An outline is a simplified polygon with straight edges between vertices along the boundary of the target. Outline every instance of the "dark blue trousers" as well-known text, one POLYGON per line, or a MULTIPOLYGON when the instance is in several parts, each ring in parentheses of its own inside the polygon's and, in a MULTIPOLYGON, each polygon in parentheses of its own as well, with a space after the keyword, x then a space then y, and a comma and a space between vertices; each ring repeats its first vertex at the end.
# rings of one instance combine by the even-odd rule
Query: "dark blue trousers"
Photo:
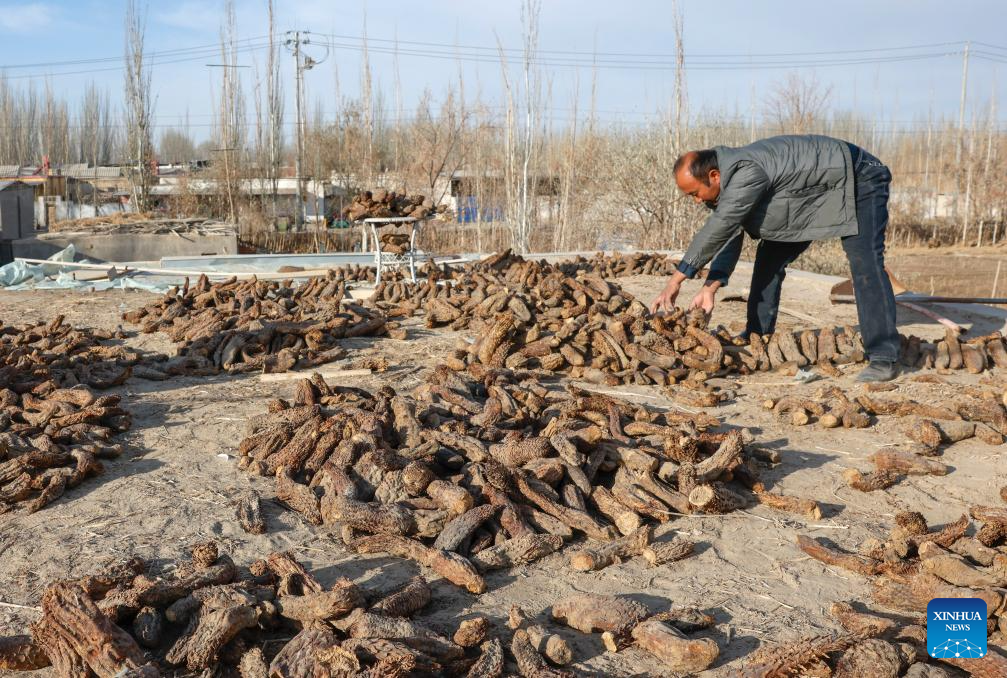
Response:
MULTIPOLYGON (((849 261, 857 307, 860 330, 867 355, 872 360, 897 361, 900 343, 896 325, 896 307, 891 283, 884 269, 884 244, 888 218, 888 203, 891 173, 876 157, 851 144, 856 179, 855 190, 859 234, 842 238, 842 245, 849 261)), ((781 287, 786 275, 786 268, 812 243, 808 242, 778 242, 761 240, 757 248, 747 308, 747 332, 765 335, 774 333, 778 315, 781 287)))

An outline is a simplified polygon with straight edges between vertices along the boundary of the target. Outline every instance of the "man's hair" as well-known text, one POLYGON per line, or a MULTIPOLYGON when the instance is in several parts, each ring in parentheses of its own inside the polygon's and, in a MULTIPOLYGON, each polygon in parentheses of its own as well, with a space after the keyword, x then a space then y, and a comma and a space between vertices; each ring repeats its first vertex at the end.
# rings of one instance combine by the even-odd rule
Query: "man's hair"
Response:
POLYGON ((673 173, 676 175, 685 165, 691 153, 695 154, 687 169, 692 176, 705 185, 709 186, 709 172, 715 169, 719 169, 716 152, 710 148, 682 154, 676 161, 673 167, 673 173))

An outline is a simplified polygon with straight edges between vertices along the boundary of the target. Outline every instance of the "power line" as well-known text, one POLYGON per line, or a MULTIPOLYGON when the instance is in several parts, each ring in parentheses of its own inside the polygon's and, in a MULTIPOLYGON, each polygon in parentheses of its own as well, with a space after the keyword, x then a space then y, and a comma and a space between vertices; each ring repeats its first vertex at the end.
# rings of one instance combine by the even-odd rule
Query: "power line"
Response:
MULTIPOLYGON (((721 58, 728 58, 816 56, 898 51, 953 46, 963 47, 965 41, 958 41, 904 46, 804 52, 752 53, 686 53, 686 59, 721 58)), ((367 36, 366 41, 371 42, 414 45, 450 49, 466 49, 496 53, 500 51, 519 54, 523 54, 523 48, 502 48, 482 46, 392 39, 381 39, 367 36)), ((608 52, 600 52, 580 50, 561 50, 537 49, 536 53, 576 55, 592 58, 612 56, 624 57, 675 59, 678 55, 671 53, 608 52)), ((318 33, 323 36, 339 40, 365 40, 360 36, 318 33)))
MULTIPOLYGON (((122 61, 123 55, 61 61, 26 63, 0 65, 0 71, 25 68, 46 68, 64 66, 73 66, 94 63, 100 63, 122 61)), ((220 49, 220 43, 214 43, 145 53, 144 59, 153 59, 163 56, 176 56, 182 53, 211 49, 215 51, 220 49)), ((255 42, 269 37, 267 36, 256 36, 237 40, 236 43, 255 42)))
MULTIPOLYGON (((120 65, 111 67, 70 71, 62 71, 39 73, 32 73, 13 75, 0 74, 0 81, 8 80, 41 79, 70 75, 85 75, 104 72, 120 71, 125 67, 120 65)), ((219 54, 219 47, 213 51, 191 52, 192 56, 161 60, 152 60, 143 62, 145 66, 153 67, 198 61, 219 54)), ((240 53, 247 53, 269 48, 269 43, 237 47, 234 51, 240 53)))
MULTIPOLYGON (((828 67, 915 61, 960 55, 963 41, 887 47, 799 52, 728 53, 687 53, 685 69, 693 71, 721 70, 828 67), (935 49, 940 50, 905 54, 895 53, 935 49), (960 48, 956 50, 938 49, 948 47, 960 48), (737 61, 723 61, 723 59, 741 59, 737 61)), ((467 62, 501 64, 507 55, 518 56, 524 54, 520 48, 499 48, 474 45, 454 45, 436 42, 366 38, 339 34, 315 33, 331 40, 316 42, 335 49, 372 52, 467 62), (412 45, 429 49, 400 49, 398 45, 412 45), (361 44, 349 44, 338 40, 350 40, 361 44), (372 45, 373 41, 393 46, 372 45)), ((616 69, 620 70, 661 71, 676 69, 675 54, 633 52, 592 52, 580 50, 544 50, 537 50, 531 61, 536 65, 550 67, 616 69)), ((168 65, 198 60, 216 54, 220 48, 220 44, 207 44, 147 53, 144 58, 150 66, 168 65)), ((109 63, 121 60, 121 55, 72 60, 0 65, 0 71, 27 68, 55 68, 80 65, 109 63)), ((2 76, 8 79, 42 78, 119 71, 121 66, 105 68, 11 75, 2 76)), ((253 51, 269 47, 269 42, 260 42, 269 36, 255 36, 237 40, 239 52, 253 51)), ((987 43, 977 43, 1006 53, 982 52, 976 54, 989 61, 1007 59, 1007 49, 987 43)))
MULTIPOLYGON (((690 65, 686 56, 684 70, 689 71, 740 70, 754 69, 826 67, 916 61, 958 55, 962 53, 951 51, 897 56, 796 62, 738 62, 696 65, 690 65)), ((325 44, 335 49, 362 52, 367 51, 383 54, 412 56, 462 62, 500 64, 505 63, 504 59, 486 54, 477 54, 458 52, 453 53, 430 50, 403 50, 330 42, 325 44)), ((638 62, 622 60, 609 60, 543 59, 531 58, 529 62, 536 66, 647 71, 670 71, 678 68, 675 63, 647 62, 638 62)))

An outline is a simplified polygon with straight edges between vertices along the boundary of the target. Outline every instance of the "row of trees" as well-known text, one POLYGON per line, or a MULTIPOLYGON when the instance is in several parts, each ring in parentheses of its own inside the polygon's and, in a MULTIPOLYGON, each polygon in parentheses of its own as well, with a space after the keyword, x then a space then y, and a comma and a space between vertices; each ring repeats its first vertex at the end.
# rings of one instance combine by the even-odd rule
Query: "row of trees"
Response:
MULTIPOLYGON (((508 244, 522 251, 580 249, 625 243, 643 247, 679 247, 686 243, 705 215, 678 196, 671 170, 675 158, 686 149, 747 143, 762 136, 783 133, 825 133, 860 144, 886 161, 895 175, 893 210, 896 238, 984 243, 999 241, 1007 194, 998 179, 1007 169, 1007 137, 998 126, 994 102, 960 126, 957 121, 927 117, 905 126, 833 110, 830 89, 812 77, 793 74, 784 79, 747 115, 690 115, 684 72, 683 29, 680 13, 674 25, 678 66, 672 97, 647 123, 605 122, 594 108, 597 79, 575 84, 571 109, 558 109, 549 74, 536 64, 540 0, 522 0, 523 50, 516 64, 500 49, 503 102, 496 106, 471 93, 461 75, 436 93, 427 90, 412 106, 403 100, 396 73, 394 98, 372 86, 371 65, 365 57, 357 97, 344 96, 337 88, 334 101, 317 100, 313 111, 304 113, 305 153, 303 175, 334 180, 351 191, 378 185, 444 199, 451 184, 444 179, 462 171, 472 222, 438 230, 444 240, 431 246, 486 250, 508 244), (581 87, 590 87, 590 106, 578 109, 581 87)), ((217 111, 209 139, 197 141, 186 127, 158 128, 148 61, 144 55, 144 14, 129 0, 126 17, 125 94, 120 112, 110 94, 91 85, 75 108, 48 87, 18 86, 0 77, 0 109, 6 122, 0 138, 0 163, 30 163, 47 154, 53 162, 121 163, 132 167, 136 203, 143 207, 155 158, 168 161, 211 159, 219 197, 199 207, 241 222, 269 224, 276 203, 250 202, 236 188, 247 177, 275 181, 292 163, 291 123, 285 124, 284 83, 280 73, 281 39, 276 35, 272 0, 268 0, 270 47, 265 67, 255 69, 251 83, 239 78, 233 1, 226 2, 220 39, 221 75, 212 97, 217 111)))

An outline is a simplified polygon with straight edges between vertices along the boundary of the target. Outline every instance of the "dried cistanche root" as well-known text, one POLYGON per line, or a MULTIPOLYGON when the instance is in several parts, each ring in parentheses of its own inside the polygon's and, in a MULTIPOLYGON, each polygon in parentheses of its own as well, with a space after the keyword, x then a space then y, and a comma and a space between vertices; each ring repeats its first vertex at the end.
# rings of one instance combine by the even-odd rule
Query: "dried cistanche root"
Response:
POLYGON ((648 525, 640 528, 634 533, 597 546, 586 547, 570 556, 570 566, 576 570, 583 571, 598 570, 613 564, 619 563, 625 558, 641 555, 649 545, 652 538, 653 528, 648 525))
POLYGON ((453 583, 463 587, 473 593, 482 593, 486 587, 485 581, 469 560, 457 554, 428 547, 417 541, 394 535, 374 535, 357 539, 350 545, 359 553, 388 553, 413 560, 430 568, 453 583))
MULTIPOLYGON (((455 673, 481 678, 502 675, 505 657, 500 639, 490 637, 490 620, 483 616, 461 619, 452 640, 406 617, 429 601, 430 589, 420 577, 381 598, 367 610, 363 591, 345 577, 325 588, 288 553, 278 553, 239 569, 211 541, 192 547, 193 560, 179 563, 168 575, 157 575, 140 559, 83 580, 56 581, 47 587, 42 599, 42 614, 27 634, 0 637, 0 670, 27 671, 51 667, 55 675, 126 675, 150 678, 184 672, 211 675, 273 676, 368 676, 449 675, 455 673), (127 599, 145 605, 127 617, 114 611, 127 599), (218 570, 223 576, 205 576, 218 570)), ((510 648, 526 675, 574 675, 551 668, 548 662, 565 665, 573 658, 564 640, 536 625, 525 625, 516 632, 510 648)))
POLYGON ((632 639, 642 648, 660 659, 664 668, 672 672, 688 674, 702 671, 711 666, 719 655, 719 648, 716 642, 710 639, 689 639, 670 624, 656 620, 646 620, 637 625, 631 632, 632 639))
POLYGON ((456 631, 453 637, 453 641, 457 644, 463 647, 469 648, 481 645, 485 639, 490 626, 489 618, 483 617, 476 617, 471 619, 463 620, 456 631))
MULTIPOLYGON (((550 393, 531 372, 471 364, 460 372, 439 364, 411 394, 397 394, 388 386, 375 392, 329 384, 316 375, 297 383, 294 402, 275 400, 268 413, 249 420, 248 437, 239 444, 239 466, 254 474, 276 474, 277 498, 308 521, 338 528, 347 543, 360 553, 387 553, 414 560, 473 592, 484 589, 483 572, 526 564, 555 552, 581 534, 591 539, 569 561, 575 569, 599 569, 641 554, 653 564, 670 563, 691 553, 691 543, 651 545, 652 521, 665 522, 676 513, 728 511, 749 503, 751 492, 764 492, 740 431, 713 434, 705 431, 717 423, 711 416, 660 412, 616 398, 568 385, 566 394, 550 393)), ((763 502, 809 514, 814 510, 806 501, 767 494, 763 502)))
POLYGON ((641 621, 650 615, 648 609, 642 604, 627 598, 594 594, 578 594, 553 603, 551 614, 553 619, 568 626, 584 633, 608 631, 618 635, 626 635, 641 621))
POLYGON ((778 678, 788 676, 799 675, 802 670, 819 663, 833 653, 842 651, 850 647, 858 641, 857 636, 850 634, 835 636, 810 636, 794 642, 784 642, 761 648, 748 657, 745 665, 738 674, 738 678, 778 678))
POLYGON ((526 631, 532 647, 554 665, 565 666, 573 660, 573 654, 569 645, 563 637, 557 634, 551 633, 543 626, 538 624, 531 624, 520 606, 512 605, 509 614, 508 626, 515 630, 522 629, 526 631))
POLYGON ((864 492, 869 492, 888 488, 894 485, 906 476, 900 472, 890 469, 867 472, 862 472, 856 469, 848 469, 843 472, 843 476, 849 486, 854 489, 864 492))
POLYGON ((677 538, 670 541, 651 544, 642 550, 642 554, 651 567, 663 565, 681 560, 693 554, 695 549, 695 543, 690 540, 683 538, 677 538))
POLYGON ((58 500, 65 492, 104 472, 102 459, 115 459, 124 451, 121 445, 109 442, 114 436, 129 429, 133 420, 117 395, 98 395, 95 390, 119 385, 128 379, 141 356, 120 346, 101 343, 118 335, 76 328, 64 323, 62 315, 47 324, 0 328, 0 515, 21 509, 31 514, 58 500))
POLYGON ((346 297, 346 284, 351 281, 351 269, 331 269, 327 275, 314 277, 295 287, 291 281, 231 280, 212 283, 204 276, 181 290, 173 288, 159 301, 122 316, 127 322, 138 323, 143 333, 163 332, 178 345, 177 356, 143 375, 156 378, 177 374, 201 375, 225 371, 233 373, 256 371, 283 372, 296 368, 308 368, 345 357, 347 352, 340 346, 340 339, 364 336, 383 336, 398 331, 383 313, 350 302, 346 297), (267 313, 270 322, 262 322, 267 313))
POLYGON ((763 490, 754 493, 759 503, 777 510, 798 514, 812 520, 820 520, 822 516, 821 510, 815 500, 800 498, 771 492, 763 490))
POLYGON ((876 560, 852 553, 843 552, 829 547, 816 540, 804 535, 799 535, 797 541, 799 548, 813 558, 828 565, 835 566, 865 575, 874 575, 882 572, 881 564, 876 560))

